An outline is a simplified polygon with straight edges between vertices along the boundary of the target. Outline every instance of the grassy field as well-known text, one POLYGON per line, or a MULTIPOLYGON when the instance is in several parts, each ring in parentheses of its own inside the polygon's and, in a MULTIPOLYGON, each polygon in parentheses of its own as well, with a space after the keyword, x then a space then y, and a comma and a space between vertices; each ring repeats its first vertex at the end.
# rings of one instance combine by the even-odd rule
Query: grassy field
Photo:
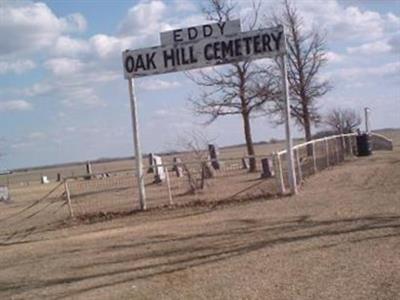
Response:
MULTIPOLYGON (((205 206, 156 210, 93 224, 75 224, 75 226, 41 227, 13 236, 1 234, 0 255, 0 299, 400 299, 400 164, 400 136, 398 132, 386 133, 395 139, 395 151, 376 152, 370 157, 358 158, 311 177, 303 184, 299 196, 251 201, 209 207, 205 206)), ((1 231, 8 224, 4 214, 0 216, 1 231)), ((3 213, 8 207, 0 203, 3 213)))

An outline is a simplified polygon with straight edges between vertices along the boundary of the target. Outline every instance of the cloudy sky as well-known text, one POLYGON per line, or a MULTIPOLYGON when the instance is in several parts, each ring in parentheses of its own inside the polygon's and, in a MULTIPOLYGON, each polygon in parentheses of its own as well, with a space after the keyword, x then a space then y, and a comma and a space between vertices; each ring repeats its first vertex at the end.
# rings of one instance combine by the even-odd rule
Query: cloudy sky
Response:
MULTIPOLYGON (((100 158, 133 155, 132 134, 127 82, 122 76, 121 50, 159 45, 159 31, 207 23, 201 12, 201 2, 184 0, 143 1, 12 1, 2 0, 0 4, 0 127, 0 170, 4 169, 100 158)), ((317 26, 327 31, 329 64, 321 75, 330 79, 335 88, 318 102, 322 112, 337 106, 351 107, 360 112, 365 105, 372 109, 372 124, 374 128, 400 127, 400 1, 390 0, 339 1, 295 0, 307 26, 317 26)), ((177 137, 185 134, 195 128, 199 128, 219 145, 243 143, 241 118, 232 117, 219 120, 206 128, 199 126, 205 120, 193 115, 187 98, 196 93, 196 86, 182 74, 176 73, 143 78, 136 81, 143 152, 155 152, 177 149, 177 137)), ((284 128, 272 126, 268 117, 252 121, 254 141, 283 137, 284 128)), ((236 14, 243 18, 248 12, 249 2, 243 0, 238 2, 236 14)), ((264 2, 265 16, 272 9, 278 9, 278 1, 264 2)))

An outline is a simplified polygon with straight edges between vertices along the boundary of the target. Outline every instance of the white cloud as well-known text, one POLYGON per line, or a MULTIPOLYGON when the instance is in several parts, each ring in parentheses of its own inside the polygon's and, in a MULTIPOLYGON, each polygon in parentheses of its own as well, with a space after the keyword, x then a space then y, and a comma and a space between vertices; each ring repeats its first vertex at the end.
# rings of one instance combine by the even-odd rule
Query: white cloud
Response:
POLYGON ((46 139, 47 137, 47 136, 44 132, 38 131, 36 131, 29 134, 28 138, 33 141, 46 139))
POLYGON ((395 62, 389 63, 379 66, 375 67, 361 67, 343 68, 336 71, 331 75, 345 80, 362 78, 373 76, 377 77, 396 76, 400 76, 400 62, 395 62))
POLYGON ((157 32, 162 30, 165 25, 163 23, 164 15, 167 10, 167 6, 164 2, 157 0, 153 1, 141 1, 136 5, 129 9, 127 16, 123 19, 119 26, 119 33, 121 36, 142 35, 153 34, 157 32))
POLYGON ((70 15, 64 18, 58 18, 45 3, 37 2, 14 2, 8 1, 1 4, 0 9, 1 21, 0 32, 0 55, 9 55, 21 52, 27 52, 52 46, 57 38, 64 32, 71 32, 84 30, 86 26, 86 22, 83 16, 79 14, 70 15))
POLYGON ((56 58, 48 60, 45 63, 45 67, 51 71, 54 75, 62 75, 60 76, 74 74, 81 71, 84 67, 84 65, 81 61, 77 59, 65 58, 56 58))
POLYGON ((329 63, 339 63, 343 62, 344 58, 344 56, 338 53, 330 51, 329 50, 326 54, 326 57, 329 63))
POLYGON ((75 39, 68 36, 61 36, 57 38, 57 39, 54 46, 51 50, 51 52, 57 56, 70 56, 74 57, 79 55, 81 54, 85 54, 90 52, 90 45, 88 41, 81 39, 75 39))
POLYGON ((347 52, 350 54, 363 54, 367 55, 378 54, 387 53, 391 51, 392 51, 392 47, 385 41, 376 41, 374 42, 362 44, 361 46, 347 48, 347 52))
POLYGON ((181 86, 181 84, 177 81, 169 81, 157 79, 147 79, 149 80, 141 81, 139 85, 140 89, 142 89, 148 91, 152 91, 167 90, 176 88, 181 86))
POLYGON ((21 74, 29 71, 35 68, 36 64, 32 60, 26 59, 24 60, 3 61, 0 61, 0 75, 6 74, 8 73, 21 74))
POLYGON ((3 111, 22 111, 31 110, 33 106, 32 105, 32 104, 24 100, 12 100, 8 101, 0 102, 0 112, 3 111))

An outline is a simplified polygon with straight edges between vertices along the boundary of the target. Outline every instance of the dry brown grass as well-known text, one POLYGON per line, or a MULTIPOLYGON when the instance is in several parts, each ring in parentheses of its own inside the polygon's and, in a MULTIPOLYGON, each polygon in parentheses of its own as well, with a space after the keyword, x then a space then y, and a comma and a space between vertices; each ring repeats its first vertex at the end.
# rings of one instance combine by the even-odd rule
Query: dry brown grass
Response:
POLYGON ((400 299, 400 293, 400 173, 400 146, 392 152, 378 152, 369 157, 361 158, 320 173, 307 180, 298 196, 268 201, 263 200, 213 207, 189 207, 171 210, 152 211, 96 224, 33 231, 4 240, 0 246, 0 299, 15 299, 400 299))

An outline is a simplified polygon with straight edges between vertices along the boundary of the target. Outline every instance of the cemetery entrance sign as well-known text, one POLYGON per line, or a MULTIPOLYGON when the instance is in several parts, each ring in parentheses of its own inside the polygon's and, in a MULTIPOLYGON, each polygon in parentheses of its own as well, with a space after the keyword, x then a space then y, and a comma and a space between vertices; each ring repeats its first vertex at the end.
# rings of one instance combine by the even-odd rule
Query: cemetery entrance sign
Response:
POLYGON ((146 209, 142 158, 139 139, 136 100, 133 85, 134 78, 167 73, 190 70, 199 68, 247 61, 264 58, 273 58, 278 56, 282 58, 282 93, 285 99, 286 117, 286 131, 289 177, 292 192, 296 193, 296 187, 293 164, 292 142, 290 135, 290 110, 288 98, 288 88, 286 64, 286 45, 284 29, 281 25, 275 27, 244 32, 240 32, 240 19, 225 22, 209 24, 167 31, 160 34, 161 46, 132 50, 125 50, 122 54, 124 73, 125 78, 129 80, 129 90, 131 106, 137 176, 141 209, 146 209))
POLYGON ((181 39, 177 42, 160 46, 135 50, 126 50, 123 54, 123 61, 125 78, 140 77, 188 70, 210 66, 233 63, 245 60, 250 60, 275 57, 284 52, 283 26, 279 26, 273 28, 263 29, 245 32, 239 32, 224 36, 210 37, 194 41, 181 39))

